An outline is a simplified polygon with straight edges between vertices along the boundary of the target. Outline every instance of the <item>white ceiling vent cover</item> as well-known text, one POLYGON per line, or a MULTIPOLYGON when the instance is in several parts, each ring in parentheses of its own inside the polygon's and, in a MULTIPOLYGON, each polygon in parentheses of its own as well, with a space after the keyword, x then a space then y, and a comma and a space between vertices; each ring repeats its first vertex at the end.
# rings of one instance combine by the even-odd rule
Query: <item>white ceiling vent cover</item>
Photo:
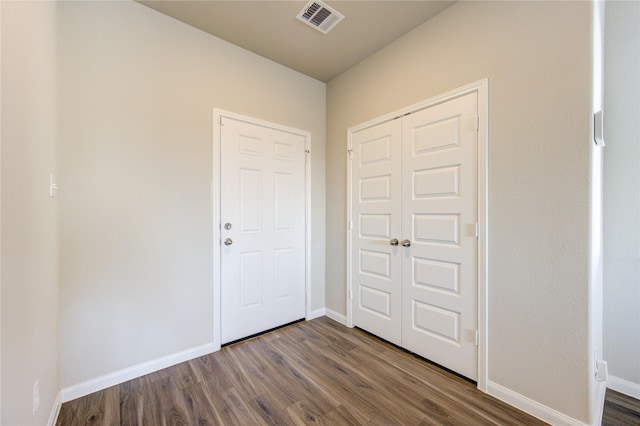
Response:
POLYGON ((345 17, 343 15, 324 3, 318 0, 311 0, 302 10, 298 15, 297 18, 303 22, 325 34, 326 34, 340 22, 345 17))

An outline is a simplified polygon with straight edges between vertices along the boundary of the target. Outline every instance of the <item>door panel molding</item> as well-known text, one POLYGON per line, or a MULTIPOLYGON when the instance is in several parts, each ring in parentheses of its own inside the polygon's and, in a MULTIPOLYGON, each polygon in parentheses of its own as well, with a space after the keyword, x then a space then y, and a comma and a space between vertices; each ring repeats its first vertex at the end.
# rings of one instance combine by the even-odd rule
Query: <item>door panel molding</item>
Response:
MULTIPOLYGON (((309 320, 311 313, 311 245, 310 236, 312 231, 311 216, 311 188, 310 175, 311 154, 310 150, 311 142, 311 136, 310 132, 219 109, 214 107, 213 111, 212 142, 212 176, 211 189, 212 211, 212 272, 213 276, 212 289, 213 316, 212 320, 213 338, 213 351, 219 350, 221 346, 222 335, 221 322, 221 293, 222 289, 221 274, 221 242, 222 238, 221 209, 221 153, 221 135, 223 118, 227 118, 253 125, 293 134, 304 138, 305 162, 304 202, 305 238, 305 318, 309 320)), ((275 158, 284 161, 291 160, 291 148, 285 144, 275 142, 275 158)), ((260 147, 251 141, 251 137, 242 140, 241 149, 247 154, 260 155, 259 151, 260 147)), ((286 176, 282 175, 277 188, 283 190, 283 197, 277 201, 286 207, 289 201, 286 196, 287 184, 286 176)), ((278 217, 278 226, 282 225, 283 229, 287 227, 288 218, 284 215, 278 217)), ((277 288, 282 294, 289 292, 288 288, 277 288)), ((274 215, 283 210, 274 205, 274 215)), ((284 254, 279 252, 282 263, 286 261, 284 254)))
MULTIPOLYGON (((477 225, 474 230, 459 227, 458 231, 465 234, 472 232, 477 235, 477 325, 478 329, 477 376, 477 388, 487 393, 487 373, 489 348, 487 311, 488 301, 488 208, 487 204, 488 186, 488 79, 483 79, 379 117, 347 129, 348 144, 347 159, 347 254, 347 309, 346 322, 348 327, 353 327, 353 303, 357 289, 352 281, 353 269, 360 266, 354 264, 353 247, 355 235, 353 235, 356 222, 359 218, 354 217, 353 205, 354 199, 352 178, 354 171, 353 157, 354 141, 354 134, 405 115, 421 111, 472 93, 477 94, 477 140, 477 225)), ((456 170, 442 169, 424 170, 424 172, 443 177, 443 182, 425 188, 424 194, 418 194, 426 199, 433 198, 445 198, 457 191, 456 170)), ((433 147, 427 142, 417 141, 412 148, 415 155, 429 153, 447 156, 447 151, 459 143, 453 138, 444 143, 433 147)), ((455 268, 443 269, 441 264, 438 284, 445 287, 439 291, 451 291, 451 287, 455 285, 455 268)), ((459 119, 453 115, 419 131, 441 133, 459 119)), ((366 158, 370 161, 384 161, 383 142, 375 143, 371 142, 373 154, 366 158)), ((426 268, 428 263, 420 267, 426 268)), ((432 269, 436 265, 430 264, 432 269)))
POLYGON ((412 244, 406 254, 408 258, 403 264, 402 297, 403 311, 402 346, 473 380, 477 379, 477 351, 475 333, 478 328, 477 307, 477 239, 475 233, 463 232, 477 223, 477 93, 473 92, 402 117, 403 135, 403 171, 402 226, 403 238, 409 238, 412 244), (458 293, 435 291, 425 285, 416 285, 413 263, 420 258, 429 258, 445 262, 454 262, 459 266, 458 293), (414 147, 428 142, 438 148, 446 145, 448 149, 433 149, 418 155, 414 147), (449 172, 424 174, 424 170, 444 170, 449 172), (450 126, 440 127, 441 122, 455 123, 450 126))
POLYGON ((400 239, 400 222, 391 219, 401 213, 400 204, 402 193, 401 178, 401 126, 399 121, 390 121, 354 134, 352 140, 353 162, 357 164, 353 169, 353 189, 358 195, 352 202, 351 208, 353 213, 352 231, 356 236, 350 249, 350 257, 358 260, 350 277, 354 280, 353 303, 357 308, 352 311, 352 322, 357 323, 363 328, 397 345, 401 344, 401 291, 400 286, 401 268, 397 245, 391 244, 391 239, 400 239))

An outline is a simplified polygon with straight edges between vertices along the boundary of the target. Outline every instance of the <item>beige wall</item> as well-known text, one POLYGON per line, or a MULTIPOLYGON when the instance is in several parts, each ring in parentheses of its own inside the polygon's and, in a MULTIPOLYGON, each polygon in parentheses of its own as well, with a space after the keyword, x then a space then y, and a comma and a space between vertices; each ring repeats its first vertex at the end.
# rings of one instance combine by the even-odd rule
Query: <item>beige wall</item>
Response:
POLYGON ((327 309, 346 314, 345 288, 346 170, 347 128, 485 77, 489 78, 489 306, 489 381, 573 418, 589 422, 592 411, 589 321, 589 217, 591 89, 591 5, 587 2, 460 2, 330 82, 327 87, 327 248, 327 309))
POLYGON ((59 391, 58 368, 58 276, 56 206, 57 200, 49 197, 49 174, 56 169, 55 141, 56 127, 55 109, 56 105, 55 70, 56 53, 55 30, 55 5, 51 3, 0 1, 2 38, 1 97, 2 106, 1 177, 1 264, 2 408, 0 423, 4 425, 42 425, 48 422, 59 391), (32 390, 36 379, 40 382, 40 405, 36 415, 32 415, 32 390))
POLYGON ((60 245, 61 265, 60 374, 63 388, 124 368, 212 342, 213 325, 212 216, 211 193, 213 107, 312 132, 312 309, 324 308, 324 204, 325 84, 283 67, 133 2, 67 2, 59 4, 59 85, 60 245))
POLYGON ((607 1, 606 5, 605 42, 605 138, 607 145, 604 151, 605 167, 604 217, 605 221, 604 250, 605 295, 604 318, 604 356, 607 361, 612 379, 619 382, 611 385, 617 390, 635 390, 636 397, 640 395, 640 302, 640 99, 640 2, 607 1))
MULTIPOLYGON (((211 203, 210 199, 212 110, 216 107, 312 132, 312 309, 324 307, 325 85, 210 36, 132 2, 104 2, 45 4, 1 2, 2 34, 2 99, 1 206, 2 424, 43 424, 58 389, 212 341, 211 203), (57 363, 58 275, 55 203, 59 203, 58 215, 60 266, 60 359, 57 363), (56 153, 60 169, 58 200, 48 198, 48 173, 55 168, 56 153), (36 378, 40 379, 41 407, 37 417, 31 417, 31 389, 36 378)), ((590 69, 589 6, 588 2, 460 2, 328 84, 326 105, 327 157, 326 307, 345 314, 346 128, 488 76, 490 112, 489 153, 489 381, 578 419, 588 421, 589 409, 588 263, 590 69)))

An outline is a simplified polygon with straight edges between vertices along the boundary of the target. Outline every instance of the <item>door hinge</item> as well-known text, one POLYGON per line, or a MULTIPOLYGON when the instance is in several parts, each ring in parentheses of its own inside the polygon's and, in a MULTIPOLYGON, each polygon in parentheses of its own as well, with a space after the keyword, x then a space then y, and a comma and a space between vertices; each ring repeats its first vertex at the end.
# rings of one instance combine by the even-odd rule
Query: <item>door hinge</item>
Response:
POLYGON ((480 234, 480 228, 479 223, 476 223, 475 226, 475 233, 476 238, 479 238, 480 234))
POLYGON ((353 228, 353 222, 352 220, 348 220, 347 223, 348 230, 352 230, 353 228))
POLYGON ((349 300, 353 300, 353 291, 351 290, 349 290, 349 300))
POLYGON ((478 116, 476 116, 476 129, 478 132, 480 125, 480 117, 478 116))
POLYGON ((310 156, 310 151, 309 149, 305 149, 305 162, 308 162, 309 154, 310 156))
POLYGON ((223 121, 223 117, 220 116, 218 119, 218 122, 220 126, 224 126, 223 121))
POLYGON ((479 333, 476 329, 475 334, 475 345, 478 346, 479 346, 479 333))
POLYGON ((353 151, 352 149, 348 149, 347 152, 350 160, 354 159, 353 158, 353 151))

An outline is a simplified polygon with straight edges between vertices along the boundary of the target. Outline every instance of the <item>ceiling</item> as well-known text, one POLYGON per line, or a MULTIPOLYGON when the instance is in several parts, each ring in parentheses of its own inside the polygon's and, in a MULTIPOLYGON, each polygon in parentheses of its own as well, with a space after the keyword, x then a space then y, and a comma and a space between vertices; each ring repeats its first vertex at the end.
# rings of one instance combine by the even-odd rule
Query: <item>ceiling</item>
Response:
POLYGON ((297 15, 307 4, 308 0, 272 1, 244 1, 137 0, 142 4, 236 45, 321 81, 327 82, 440 12, 451 5, 454 1, 411 0, 381 1, 324 1, 346 17, 326 35, 298 20, 297 15))

